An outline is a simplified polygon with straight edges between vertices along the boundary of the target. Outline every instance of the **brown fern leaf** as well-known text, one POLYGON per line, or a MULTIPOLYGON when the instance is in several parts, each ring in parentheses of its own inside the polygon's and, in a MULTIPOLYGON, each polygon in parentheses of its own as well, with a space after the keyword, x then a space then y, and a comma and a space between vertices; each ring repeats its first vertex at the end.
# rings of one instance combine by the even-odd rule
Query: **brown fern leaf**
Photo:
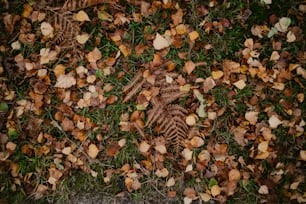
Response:
POLYGON ((127 94, 126 95, 123 100, 124 103, 128 101, 136 94, 137 94, 142 87, 146 81, 143 77, 142 75, 143 73, 139 71, 135 77, 134 77, 130 83, 123 88, 123 92, 127 94))
POLYGON ((145 126, 151 126, 154 122, 160 126, 161 131, 164 135, 167 140, 170 144, 174 145, 174 147, 176 154, 179 154, 182 149, 184 145, 184 141, 187 137, 188 133, 188 127, 184 119, 187 112, 184 108, 178 105, 167 105, 160 100, 155 96, 152 101, 153 107, 148 113, 148 119, 145 126))
POLYGON ((116 0, 66 0, 63 6, 63 10, 68 11, 75 11, 81 9, 82 9, 104 3, 115 4, 119 1, 116 0))

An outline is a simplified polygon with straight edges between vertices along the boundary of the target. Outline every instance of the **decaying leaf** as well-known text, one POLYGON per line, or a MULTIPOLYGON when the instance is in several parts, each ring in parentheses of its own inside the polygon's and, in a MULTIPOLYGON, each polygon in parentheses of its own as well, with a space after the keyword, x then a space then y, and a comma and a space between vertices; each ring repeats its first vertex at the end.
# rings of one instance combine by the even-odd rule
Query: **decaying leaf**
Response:
POLYGON ((162 36, 158 33, 157 33, 155 38, 153 42, 153 45, 156 50, 161 50, 170 46, 170 43, 162 36))
POLYGON ((262 187, 261 185, 258 191, 258 193, 266 195, 269 194, 269 191, 267 186, 266 185, 262 185, 262 187))
POLYGON ((189 76, 195 68, 196 67, 194 63, 191 61, 187 61, 189 62, 186 62, 183 68, 183 71, 187 73, 189 76))
POLYGON ((76 80, 73 76, 67 75, 60 75, 57 79, 57 81, 55 85, 55 87, 60 88, 69 88, 75 85, 76 85, 76 80))
POLYGON ((249 121, 251 125, 255 125, 257 123, 258 117, 259 112, 253 111, 248 111, 250 112, 246 112, 245 115, 246 120, 247 120, 249 121))
POLYGON ((86 21, 90 21, 90 20, 86 12, 82 10, 81 9, 78 13, 73 15, 74 20, 82 22, 86 21))

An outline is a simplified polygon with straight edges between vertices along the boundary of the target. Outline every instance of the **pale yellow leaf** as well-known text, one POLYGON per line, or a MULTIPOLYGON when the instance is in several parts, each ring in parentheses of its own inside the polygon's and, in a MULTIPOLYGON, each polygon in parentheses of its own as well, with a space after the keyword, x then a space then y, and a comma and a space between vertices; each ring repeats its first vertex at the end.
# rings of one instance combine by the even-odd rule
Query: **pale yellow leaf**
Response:
POLYGON ((208 150, 203 150, 199 153, 198 158, 200 161, 208 161, 209 162, 211 158, 210 154, 208 150))
POLYGON ((11 46, 13 50, 19 50, 21 47, 21 45, 19 41, 16 41, 12 43, 11 46))
POLYGON ((212 199, 211 195, 207 193, 198 193, 201 199, 205 202, 207 202, 212 199))
POLYGON ((285 84, 280 82, 274 82, 272 88, 278 90, 284 90, 285 86, 285 84))
POLYGON ((153 42, 153 45, 156 50, 160 50, 166 48, 170 46, 170 43, 167 41, 169 40, 167 40, 158 33, 157 33, 155 38, 153 42))
POLYGON ((272 129, 276 129, 281 123, 282 125, 282 121, 280 121, 278 117, 274 115, 272 115, 269 119, 269 125, 272 129))
POLYGON ((185 172, 189 172, 193 170, 193 165, 192 164, 188 164, 185 170, 185 172))
POLYGON ((150 149, 150 145, 145 141, 142 141, 139 146, 139 151, 143 153, 145 153, 150 149))
POLYGON ((197 116, 195 114, 191 114, 187 116, 185 120, 187 125, 192 126, 194 126, 196 124, 197 120, 197 116))
POLYGON ((124 147, 126 144, 126 140, 124 137, 122 140, 121 138, 118 142, 118 144, 120 147, 124 147))
POLYGON ((63 147, 62 153, 66 155, 69 155, 72 151, 71 147, 65 147, 64 149, 63 147))
POLYGON ((99 150, 95 144, 90 144, 88 150, 88 152, 87 152, 90 157, 94 159, 96 158, 99 152, 99 150))
POLYGON ((300 158, 301 160, 306 161, 306 150, 300 150, 300 154, 299 152, 300 158))
POLYGON ((251 125, 255 125, 257 123, 258 117, 259 112, 251 111, 247 112, 245 114, 246 121, 247 119, 251 125))
POLYGON ((261 152, 263 153, 258 153, 260 154, 256 155, 255 159, 260 159, 261 160, 265 159, 269 156, 269 152, 261 152))
POLYGON ((269 193, 268 187, 265 185, 261 185, 258 191, 259 195, 260 194, 268 195, 269 193))
POLYGON ((288 32, 286 38, 287 36, 287 40, 286 41, 290 43, 290 42, 294 42, 296 39, 296 38, 295 34, 291 31, 288 32))
POLYGON ((73 15, 73 19, 77 21, 83 22, 86 21, 90 21, 90 20, 87 14, 84 10, 80 10, 78 13, 73 15))
POLYGON ((212 71, 212 73, 211 74, 213 79, 216 80, 221 78, 221 76, 222 78, 224 74, 223 71, 217 70, 219 71, 212 71))
POLYGON ((279 60, 280 56, 278 52, 277 51, 273 51, 270 57, 270 61, 275 61, 279 60))
POLYGON ((191 204, 193 200, 193 199, 188 197, 184 197, 183 202, 184 200, 184 204, 191 204))
POLYGON ((85 33, 84 34, 78 35, 76 37, 77 42, 81 44, 85 44, 88 40, 89 38, 89 34, 85 33))
POLYGON ((203 144, 204 146, 204 140, 200 137, 197 136, 193 137, 190 141, 190 143, 192 146, 197 148, 202 146, 203 144))
POLYGON ((155 151, 156 149, 159 153, 163 154, 167 153, 167 150, 165 145, 163 144, 159 144, 155 146, 155 151))
POLYGON ((245 89, 246 83, 243 81, 245 80, 239 80, 233 84, 239 89, 242 90, 244 87, 245 89))
POLYGON ((175 30, 176 28, 176 33, 180 35, 182 35, 186 33, 187 31, 186 26, 184 24, 180 24, 177 26, 176 26, 175 30))
POLYGON ((214 197, 218 195, 220 195, 221 191, 219 186, 218 185, 214 185, 213 187, 212 185, 211 192, 212 196, 214 196, 214 197))
POLYGON ((55 87, 60 88, 69 88, 76 84, 76 80, 73 76, 67 75, 60 75, 57 79, 57 81, 55 85, 55 87))
POLYGON ((175 185, 175 180, 172 176, 171 178, 169 178, 166 184, 167 187, 170 187, 175 185))
POLYGON ((165 168, 161 169, 162 170, 158 169, 157 169, 155 173, 156 176, 165 178, 166 177, 169 175, 169 171, 165 168))
POLYGON ((50 23, 46 22, 42 22, 41 27, 40 26, 41 31, 44 36, 48 36, 53 37, 53 33, 54 29, 50 23))
POLYGON ((189 150, 191 149, 185 148, 184 149, 182 152, 182 157, 183 155, 184 159, 188 161, 192 159, 193 151, 189 150))

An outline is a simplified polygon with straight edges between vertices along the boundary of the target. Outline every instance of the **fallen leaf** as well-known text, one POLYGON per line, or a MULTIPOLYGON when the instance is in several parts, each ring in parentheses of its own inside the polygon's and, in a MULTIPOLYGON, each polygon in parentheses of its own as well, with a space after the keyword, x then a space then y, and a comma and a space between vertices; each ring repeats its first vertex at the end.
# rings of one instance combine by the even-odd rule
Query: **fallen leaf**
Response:
POLYGON ((99 152, 99 150, 95 144, 90 144, 88 148, 88 151, 87 152, 89 156, 93 159, 95 159, 97 156, 99 152))
POLYGON ((21 45, 19 41, 18 40, 14 42, 11 44, 12 49, 15 50, 19 50, 21 47, 21 45))
POLYGON ((195 192, 194 188, 186 188, 183 193, 184 195, 185 196, 189 198, 194 199, 196 198, 196 190, 195 192))
POLYGON ((153 42, 153 45, 156 50, 161 50, 170 46, 170 43, 163 37, 158 33, 157 33, 155 38, 153 42))
POLYGON ((73 19, 77 21, 83 22, 86 21, 90 21, 90 20, 86 12, 82 10, 81 9, 78 13, 73 15, 73 19))
POLYGON ((258 191, 259 195, 260 194, 268 195, 269 193, 268 187, 265 185, 261 185, 258 191))
POLYGON ((184 24, 180 24, 178 25, 177 25, 175 29, 177 34, 182 35, 186 33, 187 31, 186 26, 184 24))
POLYGON ((6 144, 6 149, 12 151, 14 151, 16 148, 17 146, 18 145, 10 141, 6 144))
POLYGON ((166 177, 169 175, 169 171, 165 168, 161 169, 162 170, 158 169, 157 169, 155 173, 156 176, 165 178, 166 177))
POLYGON ((185 172, 189 172, 193 170, 193 165, 192 164, 188 164, 185 170, 185 172))
POLYGON ((203 84, 204 93, 207 93, 216 86, 216 84, 214 80, 210 77, 209 77, 207 78, 206 78, 203 84))
POLYGON ((53 37, 53 33, 54 29, 50 23, 46 22, 42 22, 41 26, 40 28, 43 35, 46 36, 53 37))
POLYGON ((205 161, 209 162, 211 158, 210 154, 208 150, 202 150, 198 155, 198 159, 201 161, 205 161))
POLYGON ((258 116, 259 112, 251 111, 247 112, 245 114, 246 121, 247 119, 251 125, 256 125, 258 118, 258 116))
POLYGON ((211 192, 212 196, 214 196, 214 197, 218 195, 220 195, 221 191, 219 186, 218 185, 214 185, 213 187, 212 185, 211 192))
POLYGON ((212 71, 212 73, 211 74, 213 79, 216 80, 222 78, 224 74, 223 75, 223 71, 217 70, 219 71, 212 71))
POLYGON ((201 199, 205 202, 207 202, 212 199, 211 195, 207 193, 198 193, 201 199))
POLYGON ((166 184, 167 187, 171 187, 175 185, 175 180, 172 176, 171 178, 169 178, 166 184))
POLYGON ((238 181, 239 180, 241 176, 240 171, 236 169, 231 169, 233 170, 230 170, 228 174, 229 180, 230 181, 238 181))
POLYGON ((270 57, 270 61, 275 61, 279 60, 280 56, 278 52, 277 51, 273 51, 270 57))
POLYGON ((278 82, 274 82, 272 88, 278 90, 284 90, 285 88, 285 84, 283 83, 278 82))
POLYGON ((190 126, 194 126, 196 124, 197 120, 197 116, 195 114, 191 114, 187 116, 185 120, 186 124, 190 126))
POLYGON ((295 34, 291 31, 288 32, 286 38, 287 36, 287 40, 286 41, 290 43, 290 42, 294 42, 296 39, 296 38, 295 34))
POLYGON ((72 151, 71 147, 65 147, 64 149, 63 147, 62 153, 66 155, 69 155, 72 151))
POLYGON ((173 23, 175 26, 178 25, 183 22, 183 11, 182 9, 178 9, 176 13, 171 15, 171 20, 172 18, 173 23))
POLYGON ((183 69, 183 71, 187 73, 189 76, 195 68, 196 67, 195 64, 191 61, 187 61, 184 66, 183 69))
POLYGON ((139 150, 141 153, 145 153, 150 149, 150 145, 145 141, 142 141, 139 146, 139 150))
POLYGON ((57 81, 55 85, 55 87, 60 88, 69 88, 75 85, 76 85, 76 80, 73 76, 67 75, 60 75, 57 79, 57 81))
POLYGON ((185 148, 184 149, 182 152, 182 155, 186 161, 188 161, 192 159, 193 151, 189 150, 191 149, 185 148))
POLYGON ((193 31, 189 33, 189 38, 192 42, 193 41, 199 38, 199 33, 197 31, 193 31))
POLYGON ((274 115, 272 115, 269 119, 269 125, 272 129, 276 129, 281 123, 282 125, 282 121, 280 121, 278 117, 274 115))
POLYGON ((200 137, 196 136, 192 138, 190 142, 190 143, 192 146, 197 148, 203 146, 204 144, 204 140, 200 137))
POLYGON ((193 200, 192 199, 188 197, 184 197, 183 201, 184 203, 185 204, 191 204, 193 200))
POLYGON ((77 35, 76 38, 77 42, 81 44, 85 44, 88 40, 89 38, 89 34, 87 33, 83 33, 85 34, 77 35))
POLYGON ((306 150, 300 150, 300 151, 299 155, 301 160, 306 161, 306 150))
POLYGON ((242 90, 246 85, 247 84, 243 81, 245 80, 239 80, 233 84, 239 89, 242 90))
POLYGON ((167 150, 165 145, 163 144, 159 144, 155 146, 155 151, 156 149, 159 153, 163 154, 167 153, 167 150))
POLYGON ((269 154, 269 152, 261 152, 263 153, 258 153, 260 154, 256 155, 255 159, 259 159, 262 160, 268 158, 269 154))
POLYGON ((280 32, 285 32, 287 31, 289 26, 291 23, 291 19, 287 17, 283 17, 278 21, 280 22, 276 23, 274 27, 280 32))
POLYGON ((93 51, 89 52, 86 57, 88 58, 86 59, 90 62, 95 62, 103 57, 102 56, 102 55, 100 51, 96 46, 93 51))

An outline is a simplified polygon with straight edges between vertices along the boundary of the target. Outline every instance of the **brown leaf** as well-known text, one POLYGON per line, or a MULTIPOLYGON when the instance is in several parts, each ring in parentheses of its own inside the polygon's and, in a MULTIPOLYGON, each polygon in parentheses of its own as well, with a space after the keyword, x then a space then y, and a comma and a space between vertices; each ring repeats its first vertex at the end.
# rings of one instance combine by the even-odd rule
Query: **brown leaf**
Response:
POLYGON ((183 69, 183 71, 187 73, 189 76, 195 68, 196 67, 195 64, 191 61, 187 61, 184 66, 183 69))
POLYGON ((183 11, 182 9, 178 9, 176 13, 171 15, 171 18, 173 22, 174 26, 176 26, 183 22, 183 14, 184 16, 183 11))
POLYGON ((207 93, 216 86, 216 84, 214 80, 210 77, 209 77, 207 78, 206 78, 203 84, 204 93, 207 93))
POLYGON ((74 124, 71 120, 66 117, 62 120, 61 125, 63 130, 66 131, 73 131, 75 127, 74 128, 74 124))
POLYGON ((186 188, 183 193, 184 195, 185 196, 189 198, 194 199, 196 198, 196 193, 194 189, 195 188, 186 188))
POLYGON ((258 116, 259 112, 253 111, 248 111, 250 112, 246 112, 245 115, 246 120, 248 120, 251 125, 256 125, 258 118, 258 116))
POLYGON ((99 150, 95 144, 90 144, 88 148, 88 151, 87 152, 90 157, 94 159, 96 158, 99 152, 99 150))
POLYGON ((57 79, 57 83, 56 81, 55 87, 60 88, 69 88, 75 85, 76 85, 76 79, 74 77, 67 74, 68 75, 60 75, 57 79))

